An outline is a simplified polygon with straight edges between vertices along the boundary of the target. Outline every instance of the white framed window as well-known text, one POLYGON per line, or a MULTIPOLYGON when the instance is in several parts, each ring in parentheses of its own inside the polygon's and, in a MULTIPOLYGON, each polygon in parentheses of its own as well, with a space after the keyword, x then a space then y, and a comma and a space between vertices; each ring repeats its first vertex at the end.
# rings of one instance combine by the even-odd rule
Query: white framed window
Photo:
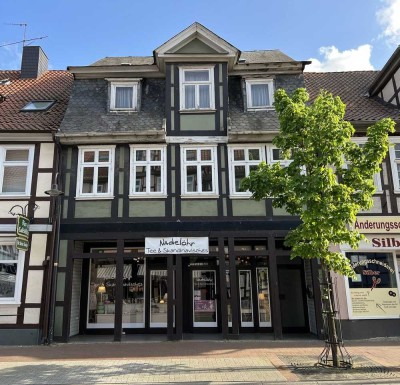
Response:
POLYGON ((218 194, 217 154, 217 146, 202 146, 188 145, 186 146, 181 146, 182 184, 182 195, 191 196, 195 195, 199 196, 210 195, 214 195, 218 194))
POLYGON ((12 145, 5 145, 0 147, 0 196, 26 196, 30 195, 32 175, 34 148, 34 146, 12 145))
POLYGON ((282 150, 272 145, 267 145, 267 163, 270 164, 279 163, 283 166, 286 167, 293 161, 290 159, 284 159, 282 155, 282 150))
POLYGON ((272 79, 245 79, 246 84, 247 104, 247 109, 252 110, 259 110, 272 109, 274 100, 274 85, 272 79))
POLYGON ((138 105, 139 79, 124 81, 111 81, 110 88, 110 110, 115 111, 137 111, 138 105))
POLYGON ((19 304, 20 302, 23 273, 25 254, 25 252, 16 249, 15 244, 15 239, 2 239, 0 242, 0 304, 19 304))
POLYGON ((146 146, 142 145, 141 146, 131 145, 130 168, 130 197, 147 197, 166 196, 166 173, 165 169, 166 161, 166 147, 150 145, 146 146))
MULTIPOLYGON (((376 189, 375 194, 382 194, 383 192, 381 177, 381 176, 379 172, 374 174, 373 178, 376 189)), ((362 148, 365 144, 367 142, 367 138, 353 138, 352 141, 357 144, 362 148)))
POLYGON ((256 145, 236 146, 236 145, 228 146, 228 153, 230 177, 230 194, 233 196, 241 197, 239 196, 248 197, 252 195, 249 191, 245 191, 240 188, 240 184, 241 180, 249 175, 251 171, 256 170, 260 163, 265 160, 265 146, 260 145, 256 145))
POLYGON ((214 74, 212 65, 205 67, 180 67, 180 110, 209 110, 215 108, 214 93, 214 74))
POLYGON ((391 164, 391 168, 393 181, 394 192, 396 193, 400 193, 400 137, 394 138, 396 137, 392 137, 391 136, 390 141, 392 145, 389 146, 389 155, 391 164))
POLYGON ((88 147, 79 147, 78 164, 78 177, 76 198, 83 198, 96 199, 101 198, 112 198, 113 192, 114 166, 114 155, 115 147, 104 146, 94 147, 88 147))

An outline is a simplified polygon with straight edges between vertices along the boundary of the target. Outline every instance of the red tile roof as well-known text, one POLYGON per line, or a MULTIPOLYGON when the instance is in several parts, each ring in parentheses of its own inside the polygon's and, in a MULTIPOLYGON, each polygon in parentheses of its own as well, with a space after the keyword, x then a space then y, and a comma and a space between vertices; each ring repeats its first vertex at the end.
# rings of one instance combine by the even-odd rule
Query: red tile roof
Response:
POLYGON ((0 71, 0 96, 1 95, 5 97, 5 101, 0 103, 0 131, 35 131, 48 132, 57 130, 62 120, 68 104, 73 82, 73 76, 69 72, 60 70, 48 71, 36 79, 20 79, 20 71, 0 71), (28 103, 34 100, 55 100, 56 102, 48 111, 25 112, 21 112, 21 109, 28 103), (3 79, 10 79, 10 84, 1 84, 3 79))
POLYGON ((336 96, 340 96, 341 100, 346 104, 346 110, 345 119, 349 121, 362 123, 363 122, 371 122, 379 120, 386 117, 390 117, 396 121, 400 121, 400 111, 395 107, 383 102, 378 98, 370 98, 368 95, 368 89, 378 75, 379 71, 356 71, 352 72, 330 72, 320 73, 304 72, 305 86, 309 94, 311 100, 315 99, 321 89, 327 90, 336 96))

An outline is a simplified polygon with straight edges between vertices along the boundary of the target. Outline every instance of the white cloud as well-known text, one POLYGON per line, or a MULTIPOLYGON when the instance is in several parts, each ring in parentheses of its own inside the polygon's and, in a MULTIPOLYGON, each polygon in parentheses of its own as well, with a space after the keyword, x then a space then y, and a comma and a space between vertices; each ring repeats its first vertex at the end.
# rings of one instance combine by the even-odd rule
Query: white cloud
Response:
POLYGON ((391 45, 396 45, 400 44, 400 0, 380 0, 384 3, 383 7, 378 10, 376 14, 378 22, 384 30, 380 36, 381 37, 386 38, 388 43, 391 45))
POLYGON ((8 45, 10 46, 0 47, 0 70, 20 70, 22 56, 21 51, 21 47, 18 45, 8 45))
POLYGON ((347 71, 370 70, 374 69, 370 61, 371 57, 372 45, 366 44, 358 47, 358 48, 340 51, 335 46, 323 47, 319 48, 319 52, 323 57, 322 61, 315 58, 310 58, 312 64, 305 67, 305 71, 310 72, 332 72, 347 71))

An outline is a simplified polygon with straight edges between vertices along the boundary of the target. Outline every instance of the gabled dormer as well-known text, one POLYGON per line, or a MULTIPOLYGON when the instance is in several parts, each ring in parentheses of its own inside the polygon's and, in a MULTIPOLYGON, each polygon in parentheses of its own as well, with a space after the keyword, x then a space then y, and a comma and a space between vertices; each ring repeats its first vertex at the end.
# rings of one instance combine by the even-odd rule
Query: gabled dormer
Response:
POLYGON ((400 109, 400 45, 395 51, 378 75, 372 84, 369 89, 369 95, 372 97, 378 97, 385 102, 390 104, 400 109))
POLYGON ((161 72, 165 72, 166 80, 166 123, 167 135, 184 137, 191 136, 217 136, 226 135, 227 125, 228 99, 228 71, 232 70, 237 62, 240 55, 239 50, 200 24, 196 22, 153 51, 154 60, 161 72))

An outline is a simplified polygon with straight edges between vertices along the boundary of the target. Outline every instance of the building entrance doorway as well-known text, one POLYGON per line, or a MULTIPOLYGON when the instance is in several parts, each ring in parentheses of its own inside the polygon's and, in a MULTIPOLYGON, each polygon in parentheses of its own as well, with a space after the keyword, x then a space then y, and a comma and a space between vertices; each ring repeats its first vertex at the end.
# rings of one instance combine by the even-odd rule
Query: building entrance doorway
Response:
POLYGON ((279 265, 278 270, 279 296, 280 301, 282 325, 283 332, 294 332, 303 333, 309 331, 308 318, 305 295, 304 272, 302 265, 279 265))

